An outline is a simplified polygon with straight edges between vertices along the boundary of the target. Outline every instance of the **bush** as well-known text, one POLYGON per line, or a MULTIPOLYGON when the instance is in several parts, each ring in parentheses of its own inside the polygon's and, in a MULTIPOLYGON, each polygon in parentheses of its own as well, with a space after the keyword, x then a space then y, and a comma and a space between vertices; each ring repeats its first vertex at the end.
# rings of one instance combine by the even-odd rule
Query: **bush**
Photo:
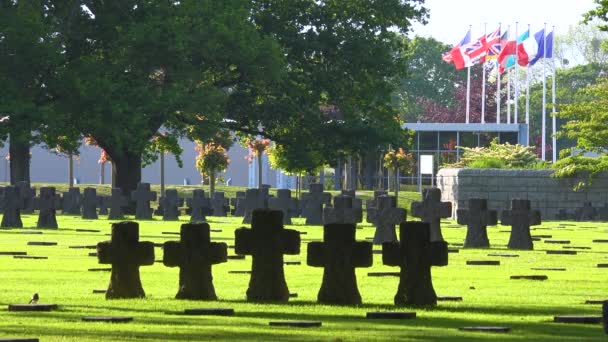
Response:
POLYGON ((495 138, 491 143, 489 147, 477 147, 473 148, 459 147, 463 152, 460 161, 447 167, 488 168, 526 169, 532 169, 549 168, 549 165, 539 159, 534 152, 534 147, 527 147, 519 144, 513 145, 508 143, 499 144, 495 138))
POLYGON ((497 158, 491 157, 482 157, 484 158, 479 158, 472 161, 472 162, 467 165, 468 168, 480 168, 484 169, 491 168, 503 169, 507 167, 506 163, 502 160, 497 158))

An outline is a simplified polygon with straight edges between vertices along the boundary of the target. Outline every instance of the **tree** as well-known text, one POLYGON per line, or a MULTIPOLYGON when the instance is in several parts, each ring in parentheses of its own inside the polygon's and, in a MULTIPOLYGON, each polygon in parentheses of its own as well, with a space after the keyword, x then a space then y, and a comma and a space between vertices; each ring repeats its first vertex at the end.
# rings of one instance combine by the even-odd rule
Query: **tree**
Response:
POLYGON ((396 150, 391 150, 387 152, 384 156, 384 167, 385 167, 392 172, 394 176, 392 177, 394 181, 393 188, 397 197, 399 187, 398 176, 398 171, 407 172, 411 172, 414 164, 414 160, 411 153, 406 153, 403 148, 399 148, 396 150))
POLYGON ((207 177, 209 178, 210 192, 210 198, 213 198, 215 189, 216 177, 217 173, 225 170, 230 162, 228 156, 224 147, 219 144, 212 142, 203 145, 201 142, 197 142, 196 149, 199 153, 196 159, 196 166, 203 178, 207 177))
MULTIPOLYGON (((256 157, 257 158, 258 180, 258 188, 262 190, 262 185, 263 181, 262 176, 262 157, 269 147, 271 143, 270 139, 247 139, 246 144, 250 154, 250 158, 256 157)), ((252 160, 250 159, 249 161, 251 164, 252 160)))

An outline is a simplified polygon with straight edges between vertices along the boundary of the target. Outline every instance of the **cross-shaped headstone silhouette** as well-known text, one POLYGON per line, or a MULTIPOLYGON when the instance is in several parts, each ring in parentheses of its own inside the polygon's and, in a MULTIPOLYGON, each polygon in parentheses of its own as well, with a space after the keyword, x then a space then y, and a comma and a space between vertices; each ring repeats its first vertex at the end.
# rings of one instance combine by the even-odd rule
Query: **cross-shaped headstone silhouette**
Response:
POLYGON ((511 233, 507 248, 512 249, 533 250, 533 243, 530 232, 530 225, 541 225, 541 215, 539 211, 535 210, 531 210, 531 205, 529 200, 521 199, 512 199, 511 204, 511 210, 503 210, 501 217, 501 224, 506 225, 511 225, 511 233))
POLYGON ((356 224, 325 224, 324 229, 324 242, 312 242, 308 244, 307 265, 315 267, 324 267, 322 284, 317 297, 319 303, 329 304, 352 305, 361 304, 362 300, 357 285, 355 267, 370 267, 373 263, 372 244, 368 242, 357 242, 355 238, 356 224))
POLYGON ((124 213, 123 212, 123 207, 128 206, 129 202, 127 198, 123 193, 122 189, 118 188, 112 188, 111 190, 110 205, 110 209, 108 219, 113 220, 119 219, 123 218, 124 213))
POLYGON ((15 186, 8 186, 4 188, 3 211, 3 215, 0 227, 5 228, 23 227, 22 221, 20 215, 20 211, 22 202, 20 198, 20 194, 19 189, 15 186))
POLYGON ((400 280, 394 300, 395 305, 436 305, 437 297, 433 287, 431 273, 431 266, 444 266, 448 264, 448 258, 447 241, 430 241, 430 224, 423 222, 402 222, 400 226, 400 242, 388 242, 383 244, 382 256, 384 265, 400 267, 400 280))
POLYGON ((20 190, 20 197, 22 202, 21 207, 21 213, 28 214, 34 213, 34 200, 36 196, 36 189, 31 187, 29 182, 25 181, 21 181, 17 183, 17 186, 20 190))
POLYGON ((178 194, 176 189, 166 189, 163 199, 163 220, 168 221, 174 221, 179 219, 179 213, 180 213, 178 208, 179 204, 179 199, 178 194))
POLYGON ((467 224, 467 232, 463 248, 489 248, 490 246, 487 233, 487 225, 497 225, 497 214, 496 210, 489 210, 487 206, 487 199, 469 199, 469 209, 457 209, 457 220, 458 224, 467 224))
MULTIPOLYGON (((373 199, 367 200, 366 203, 366 221, 369 223, 375 224, 376 222, 375 220, 377 216, 377 201, 378 197, 383 195, 387 195, 387 192, 384 190, 374 190, 374 195, 373 199)), ((396 206, 396 202, 395 205, 393 206, 396 206)))
POLYGON ((56 228, 58 227, 56 219, 56 208, 58 207, 59 201, 55 192, 55 187, 41 187, 40 189, 39 208, 39 215, 37 225, 38 228, 56 228))
POLYGON ((362 221, 362 208, 353 208, 353 198, 349 196, 339 195, 333 198, 333 207, 325 207, 323 213, 323 219, 324 225, 335 223, 347 223, 354 224, 358 223, 362 221))
POLYGON ((294 199, 291 198, 291 191, 288 189, 278 189, 276 197, 268 199, 268 203, 269 209, 277 210, 281 210, 283 213, 283 224, 290 225, 292 224, 291 216, 294 205, 293 202, 294 199))
POLYGON ((323 209, 324 205, 331 205, 331 194, 327 192, 323 192, 323 184, 315 183, 309 185, 309 192, 302 195, 303 212, 303 216, 306 217, 306 225, 321 225, 323 222, 323 209))
POLYGON ((376 229, 373 240, 374 244, 381 244, 385 242, 392 242, 397 241, 397 236, 395 230, 395 226, 406 220, 407 213, 405 209, 395 207, 395 197, 393 196, 382 195, 378 197, 378 202, 376 222, 376 229))
POLYGON ((62 214, 66 214, 75 215, 80 215, 81 211, 81 205, 82 197, 80 193, 80 189, 77 187, 68 188, 68 192, 63 192, 62 214))
POLYGON ((97 248, 97 254, 99 263, 112 265, 111 277, 108 289, 106 292, 106 299, 127 298, 136 298, 145 297, 145 293, 142 286, 140 278, 139 267, 143 265, 152 265, 154 262, 154 244, 151 242, 139 242, 139 227, 137 222, 124 221, 112 224, 111 241, 106 241, 98 243, 97 248))
POLYGON ((214 192, 213 198, 211 200, 211 206, 212 216, 226 216, 230 209, 229 202, 227 198, 225 198, 224 192, 214 192))
POLYGON ((347 196, 352 197, 353 201, 352 200, 353 206, 351 207, 358 209, 362 209, 362 199, 356 197, 356 191, 354 190, 341 190, 341 195, 343 196, 347 196))
POLYGON ((110 203, 110 197, 101 195, 97 197, 97 205, 99 209, 98 214, 101 215, 108 215, 108 207, 110 203))
POLYGON ((232 205, 234 206, 233 216, 244 216, 245 191, 237 191, 235 195, 237 197, 235 197, 230 200, 232 205))
POLYGON ((208 223, 194 223, 192 224, 182 224, 180 231, 180 241, 171 241, 165 242, 163 248, 164 252, 163 257, 163 262, 165 266, 172 267, 180 267, 179 278, 179 288, 176 298, 180 299, 203 300, 216 300, 217 298, 213 284, 213 279, 211 269, 213 264, 223 263, 227 261, 227 243, 210 242, 210 229, 208 223))
POLYGON ((97 210, 97 204, 98 200, 95 188, 88 187, 84 189, 82 205, 82 219, 98 219, 97 210))
POLYGON ((426 222, 430 224, 431 229, 430 234, 431 241, 441 241, 443 240, 440 223, 441 218, 446 218, 451 217, 452 211, 452 206, 451 202, 441 202, 441 190, 438 188, 431 188, 427 189, 423 189, 422 196, 424 201, 420 202, 413 202, 411 206, 411 212, 412 216, 420 218, 422 222, 426 222))
POLYGON ((209 208, 210 203, 209 199, 205 195, 204 190, 200 189, 193 190, 193 194, 192 198, 188 198, 186 201, 188 206, 191 210, 190 209, 191 215, 190 222, 202 222, 206 221, 205 215, 207 211, 206 208, 209 208))
POLYGON ((244 208, 244 216, 243 223, 252 223, 252 214, 253 210, 258 209, 266 209, 268 206, 267 198, 268 196, 267 189, 247 189, 243 206, 244 208))
POLYGON ((240 228, 235 231, 235 254, 252 255, 252 269, 247 296, 248 301, 262 302, 267 301, 289 301, 289 291, 285 280, 283 264, 283 254, 300 254, 300 236, 298 231, 283 228, 282 212, 277 210, 255 209, 252 215, 252 229, 240 228))
POLYGON ((138 183, 136 190, 131 193, 131 200, 136 201, 136 212, 135 219, 152 219, 153 210, 150 207, 150 201, 156 200, 156 192, 150 191, 150 183, 138 183))

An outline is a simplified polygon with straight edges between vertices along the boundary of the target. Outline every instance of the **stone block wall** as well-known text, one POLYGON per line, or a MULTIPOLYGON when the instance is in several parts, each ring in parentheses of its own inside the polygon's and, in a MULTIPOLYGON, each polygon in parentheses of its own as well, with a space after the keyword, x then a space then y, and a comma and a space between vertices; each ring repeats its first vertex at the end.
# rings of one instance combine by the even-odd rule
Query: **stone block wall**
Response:
POLYGON ((447 168, 438 170, 437 177, 437 186, 442 190, 442 201, 452 201, 454 218, 458 209, 467 208, 469 198, 480 198, 487 199, 489 208, 497 210, 500 218, 500 211, 509 208, 511 199, 529 199, 533 208, 541 211, 542 220, 556 220, 560 209, 565 209, 568 213, 572 213, 586 202, 591 202, 594 208, 602 208, 608 204, 608 175, 603 175, 594 180, 592 186, 576 192, 572 189, 579 180, 575 178, 551 178, 552 170, 522 170, 500 169, 466 169, 447 168))

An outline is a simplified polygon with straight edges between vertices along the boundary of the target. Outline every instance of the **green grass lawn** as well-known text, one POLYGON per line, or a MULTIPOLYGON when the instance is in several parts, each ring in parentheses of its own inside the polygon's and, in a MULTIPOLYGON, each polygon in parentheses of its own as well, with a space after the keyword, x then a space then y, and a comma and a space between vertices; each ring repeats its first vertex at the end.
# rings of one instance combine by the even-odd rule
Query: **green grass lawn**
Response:
MULTIPOLYGON (((302 236, 301 254, 285 256, 285 261, 300 260, 302 265, 284 266, 290 292, 299 294, 287 304, 251 304, 244 301, 250 275, 228 274, 228 270, 250 270, 251 259, 233 260, 213 267, 214 282, 219 301, 209 302, 176 300, 178 269, 165 267, 161 262, 139 268, 147 298, 139 300, 105 300, 103 294, 93 294, 91 290, 108 288, 109 272, 88 272, 87 268, 108 266, 98 264, 96 257, 88 257, 89 249, 68 249, 69 245, 88 245, 107 240, 111 222, 106 220, 83 220, 77 217, 58 215, 59 230, 46 230, 40 235, 19 234, 23 229, 0 230, 0 251, 27 251, 28 255, 48 256, 48 260, 29 260, 0 256, 0 303, 3 311, 0 322, 0 337, 39 337, 41 341, 193 340, 320 340, 343 341, 399 340, 416 341, 429 340, 452 341, 493 340, 576 341, 607 340, 600 325, 558 324, 552 322, 554 315, 567 314, 601 315, 601 305, 584 305, 587 299, 607 299, 608 269, 596 268, 597 263, 608 263, 608 244, 592 243, 593 239, 608 239, 608 223, 578 223, 574 226, 558 227, 559 222, 547 222, 535 229, 532 234, 549 234, 554 239, 570 239, 572 246, 589 246, 593 249, 580 251, 575 255, 546 255, 544 250, 563 247, 535 241, 535 251, 507 251, 508 227, 501 226, 488 228, 492 249, 464 249, 449 255, 449 266, 433 268, 434 288, 439 296, 463 296, 462 302, 440 302, 436 308, 395 308, 392 302, 399 280, 393 277, 367 277, 368 271, 399 271, 381 264, 381 255, 375 254, 373 268, 357 269, 358 283, 364 304, 360 307, 316 305, 323 269, 305 266, 307 242, 322 239, 322 227, 305 226, 302 219, 296 219, 292 228, 309 232, 302 236), (27 303, 34 292, 40 293, 41 303, 57 303, 60 309, 50 312, 7 312, 9 303, 27 303), (366 312, 376 310, 404 310, 417 312, 417 318, 410 320, 365 320, 366 312), (233 317, 187 316, 178 314, 185 308, 228 307, 236 311, 233 317), (268 326, 269 320, 320 320, 324 325, 319 328, 286 328, 268 326), (110 315, 133 316, 134 322, 113 324, 81 322, 81 316, 110 315), (506 334, 460 332, 459 327, 475 325, 509 326, 513 330, 506 334), (510 280, 510 275, 546 274, 548 281, 510 280), (466 266, 466 260, 500 260, 501 266, 466 266), (59 246, 27 246, 27 241, 55 241, 59 246), (530 267, 566 267, 567 271, 532 271, 530 267), (516 253, 520 257, 488 257, 488 253, 516 253), (101 228, 101 233, 75 232, 76 228, 101 228)), ((176 235, 162 235, 163 231, 179 232, 179 224, 187 221, 183 215, 180 222, 140 221, 140 240, 159 242, 176 239, 176 235)), ((222 229, 222 233, 211 233, 213 240, 233 244, 234 230, 242 226, 240 218, 209 217, 211 228, 222 229)), ((452 244, 463 243, 465 229, 452 227, 454 222, 445 223, 443 230, 444 238, 452 244)), ((374 227, 363 223, 357 233, 358 240, 373 236, 374 227)), ((25 228, 35 226, 36 216, 23 214, 25 228)), ((162 260, 162 249, 155 248, 156 260, 162 260)))

